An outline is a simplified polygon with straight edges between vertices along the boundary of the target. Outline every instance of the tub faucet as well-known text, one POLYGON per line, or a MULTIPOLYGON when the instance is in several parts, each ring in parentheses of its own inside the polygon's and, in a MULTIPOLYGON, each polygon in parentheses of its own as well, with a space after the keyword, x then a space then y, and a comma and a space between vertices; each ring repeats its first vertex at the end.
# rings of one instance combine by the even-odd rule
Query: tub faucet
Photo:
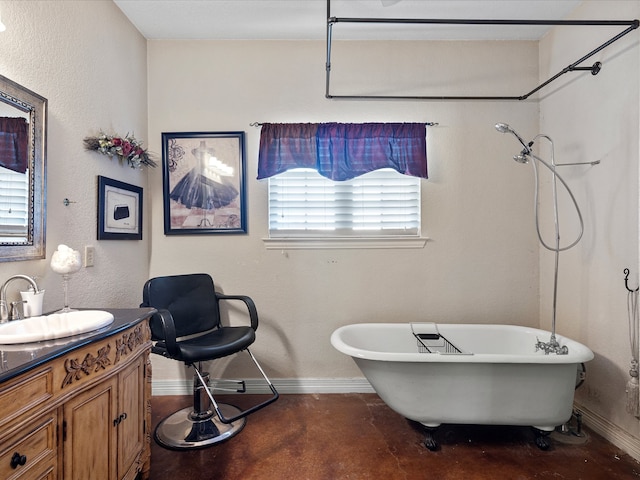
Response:
POLYGON ((555 334, 552 334, 549 342, 542 342, 538 338, 535 347, 536 351, 543 350, 547 356, 550 353, 554 353, 560 355, 568 355, 568 346, 561 346, 557 341, 555 334))
POLYGON ((35 293, 39 293, 39 289, 35 280, 27 275, 19 275, 14 275, 7 279, 0 288, 0 323, 5 323, 11 319, 13 321, 13 314, 10 319, 10 314, 6 298, 6 293, 8 285, 15 280, 21 279, 26 281, 30 283, 33 288, 35 293))

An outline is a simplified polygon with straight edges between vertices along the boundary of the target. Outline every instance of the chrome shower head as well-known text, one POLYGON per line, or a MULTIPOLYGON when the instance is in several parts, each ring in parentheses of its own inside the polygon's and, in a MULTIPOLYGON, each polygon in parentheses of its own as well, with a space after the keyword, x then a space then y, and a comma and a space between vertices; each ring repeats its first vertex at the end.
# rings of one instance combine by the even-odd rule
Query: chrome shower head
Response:
MULTIPOLYGON (((518 133, 507 124, 503 123, 496 123, 495 128, 498 132, 503 133, 510 133, 514 135, 522 145, 524 148, 522 152, 518 155, 514 156, 514 158, 527 155, 531 152, 530 147, 532 144, 527 145, 524 141, 518 134, 518 133)), ((527 161, 516 160, 522 163, 527 163, 527 161)))
POLYGON ((512 159, 519 163, 526 164, 529 162, 528 156, 524 155, 524 151, 517 155, 514 155, 512 159))
POLYGON ((498 132, 502 133, 506 133, 512 130, 510 128, 508 124, 502 123, 497 123, 496 125, 495 123, 495 128, 498 132))

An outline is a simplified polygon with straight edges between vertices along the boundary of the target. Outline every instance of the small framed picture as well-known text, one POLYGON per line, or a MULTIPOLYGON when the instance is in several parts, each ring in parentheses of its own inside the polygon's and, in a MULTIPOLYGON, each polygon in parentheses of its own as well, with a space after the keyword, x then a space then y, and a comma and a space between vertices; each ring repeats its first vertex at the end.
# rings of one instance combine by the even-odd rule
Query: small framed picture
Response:
POLYGON ((164 235, 223 234, 246 234, 245 195, 245 167, 244 132, 191 132, 187 133, 162 133, 164 217, 164 235))
POLYGON ((142 240, 142 199, 143 188, 98 175, 98 219, 97 240, 142 240))

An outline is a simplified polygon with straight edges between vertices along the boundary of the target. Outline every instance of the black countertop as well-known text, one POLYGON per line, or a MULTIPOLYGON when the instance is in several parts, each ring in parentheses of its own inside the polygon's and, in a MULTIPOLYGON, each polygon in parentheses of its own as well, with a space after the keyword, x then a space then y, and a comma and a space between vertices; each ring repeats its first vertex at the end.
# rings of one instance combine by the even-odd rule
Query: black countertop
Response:
POLYGON ((143 308, 121 309, 97 308, 93 310, 108 311, 114 315, 114 320, 110 325, 94 331, 54 340, 10 345, 0 345, 0 382, 4 382, 48 361, 64 355, 78 348, 121 332, 139 323, 157 311, 152 308, 143 308))

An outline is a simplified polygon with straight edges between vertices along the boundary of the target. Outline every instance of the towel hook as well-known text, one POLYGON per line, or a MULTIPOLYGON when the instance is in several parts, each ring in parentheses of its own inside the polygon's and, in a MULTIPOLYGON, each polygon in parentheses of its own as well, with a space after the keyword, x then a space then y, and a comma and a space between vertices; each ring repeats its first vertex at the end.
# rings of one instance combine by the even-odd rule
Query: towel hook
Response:
POLYGON ((632 293, 637 292, 640 288, 640 287, 639 287, 634 290, 630 289, 628 285, 628 279, 630 272, 628 268, 626 268, 622 271, 625 275, 625 286, 628 291, 632 293))

